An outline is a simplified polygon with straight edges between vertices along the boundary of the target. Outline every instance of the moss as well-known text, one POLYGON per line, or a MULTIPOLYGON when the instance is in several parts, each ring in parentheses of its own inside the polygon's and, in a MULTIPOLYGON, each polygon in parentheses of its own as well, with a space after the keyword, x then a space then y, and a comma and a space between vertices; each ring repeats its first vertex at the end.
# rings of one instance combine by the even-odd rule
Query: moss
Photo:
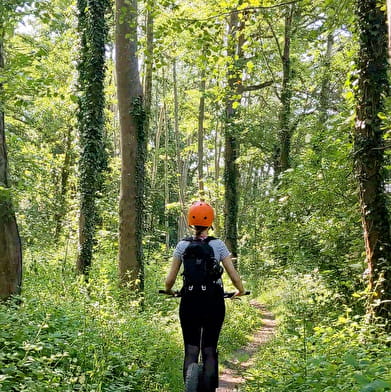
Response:
POLYGON ((14 213, 12 205, 12 193, 10 188, 0 187, 0 222, 6 222, 14 218, 14 213))

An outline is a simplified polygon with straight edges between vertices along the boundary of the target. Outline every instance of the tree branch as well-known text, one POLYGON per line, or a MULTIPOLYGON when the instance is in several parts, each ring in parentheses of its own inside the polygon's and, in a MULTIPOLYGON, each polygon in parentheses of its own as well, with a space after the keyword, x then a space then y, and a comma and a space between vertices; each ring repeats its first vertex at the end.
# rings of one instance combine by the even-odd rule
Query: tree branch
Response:
POLYGON ((271 80, 262 83, 258 85, 244 86, 240 85, 238 88, 238 91, 239 93, 251 91, 256 91, 264 88, 269 86, 273 84, 273 80, 271 80))
POLYGON ((175 20, 181 21, 185 21, 193 23, 201 21, 205 21, 213 19, 218 17, 230 15, 233 13, 240 13, 248 11, 251 11, 264 10, 276 8, 297 3, 303 1, 301 0, 294 0, 286 2, 285 2, 269 6, 256 6, 248 7, 241 9, 235 9, 210 16, 211 17, 197 19, 183 18, 178 18, 175 20))

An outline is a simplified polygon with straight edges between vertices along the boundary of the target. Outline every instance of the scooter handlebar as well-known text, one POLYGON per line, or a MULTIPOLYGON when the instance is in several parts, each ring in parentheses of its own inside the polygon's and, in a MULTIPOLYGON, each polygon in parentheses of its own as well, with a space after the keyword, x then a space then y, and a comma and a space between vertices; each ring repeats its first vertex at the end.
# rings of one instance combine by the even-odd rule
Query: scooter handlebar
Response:
MULTIPOLYGON (((180 297, 182 296, 180 291, 173 291, 173 295, 172 293, 168 293, 167 291, 160 289, 159 292, 159 294, 172 295, 170 296, 176 297, 180 297)), ((224 292, 224 298, 232 298, 236 293, 237 292, 224 292)), ((243 295, 250 295, 251 293, 250 291, 246 291, 243 295)))

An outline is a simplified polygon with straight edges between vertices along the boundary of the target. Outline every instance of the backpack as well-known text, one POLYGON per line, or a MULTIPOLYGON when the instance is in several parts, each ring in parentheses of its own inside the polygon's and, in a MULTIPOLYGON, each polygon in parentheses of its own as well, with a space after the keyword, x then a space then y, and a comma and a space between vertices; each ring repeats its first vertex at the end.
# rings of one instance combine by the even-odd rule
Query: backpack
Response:
POLYGON ((190 242, 184 252, 183 257, 184 272, 183 270, 184 285, 188 287, 195 286, 202 286, 203 290, 207 286, 219 280, 223 272, 223 269, 219 262, 216 260, 213 249, 209 244, 210 241, 217 239, 214 237, 208 237, 203 240, 190 237, 183 240, 190 242))

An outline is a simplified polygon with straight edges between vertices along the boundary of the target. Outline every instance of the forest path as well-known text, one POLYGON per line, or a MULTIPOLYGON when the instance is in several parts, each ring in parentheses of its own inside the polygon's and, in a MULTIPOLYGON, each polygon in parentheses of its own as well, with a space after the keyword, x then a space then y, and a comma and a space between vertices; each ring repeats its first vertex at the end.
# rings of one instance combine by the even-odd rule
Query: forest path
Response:
POLYGON ((246 370, 252 366, 254 361, 254 354, 258 351, 260 347, 271 339, 275 333, 277 324, 274 316, 264 305, 260 304, 256 301, 250 301, 251 305, 258 309, 262 318, 262 325, 253 335, 249 343, 232 354, 232 360, 226 361, 223 364, 225 367, 219 378, 219 387, 215 392, 229 392, 240 391, 240 387, 245 381, 243 374, 246 370))

